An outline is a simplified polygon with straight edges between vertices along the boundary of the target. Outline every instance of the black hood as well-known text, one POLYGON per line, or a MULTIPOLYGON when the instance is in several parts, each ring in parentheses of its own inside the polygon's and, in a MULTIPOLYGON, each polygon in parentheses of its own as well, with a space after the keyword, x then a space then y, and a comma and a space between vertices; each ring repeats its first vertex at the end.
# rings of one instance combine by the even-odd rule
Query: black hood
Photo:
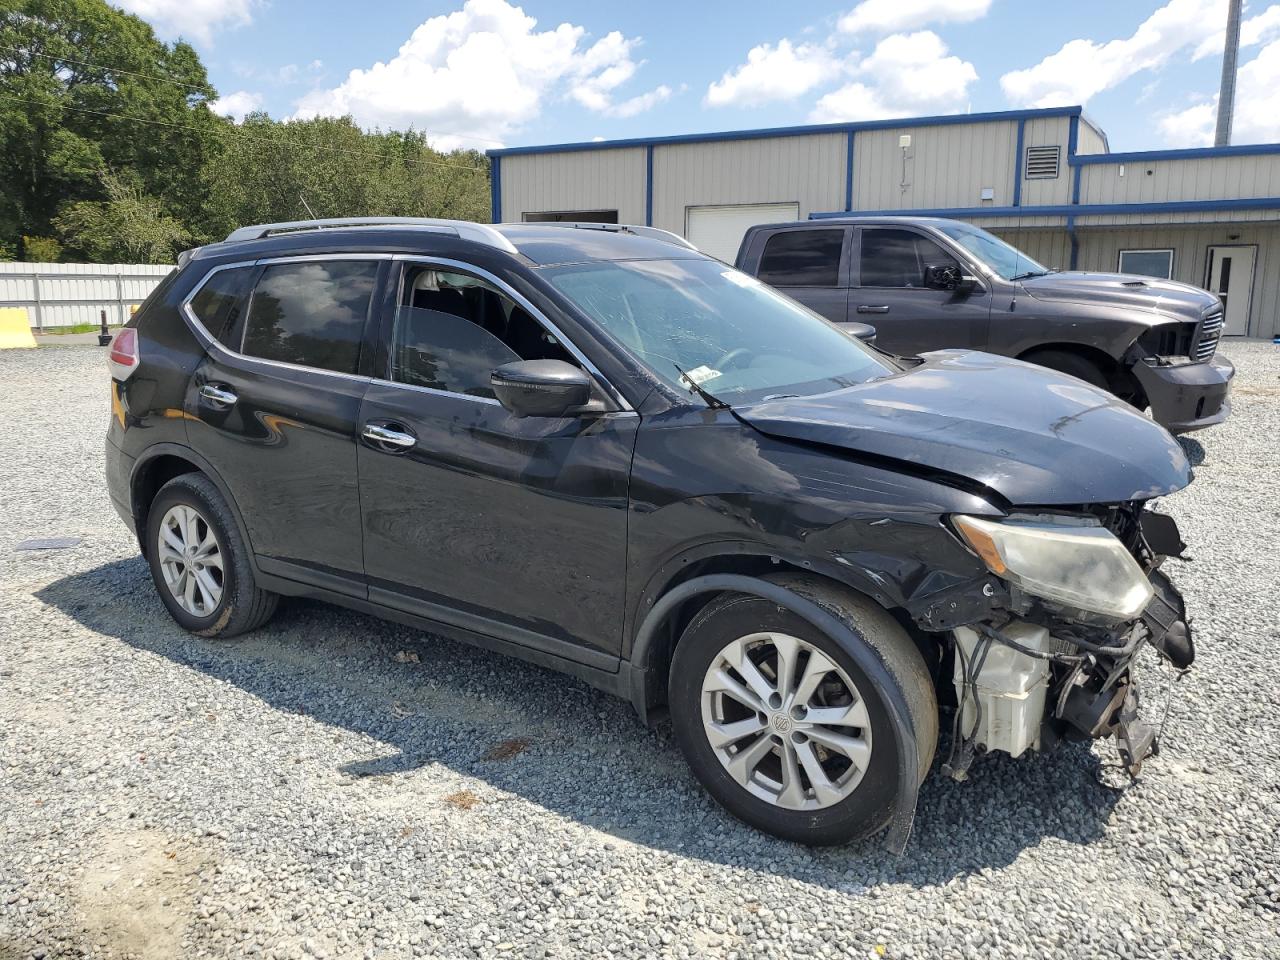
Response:
POLYGON ((768 400, 733 409, 751 426, 770 436, 833 446, 960 476, 994 491, 1014 505, 1061 505, 1145 500, 1181 489, 1191 481, 1190 466, 1180 446, 1164 429, 1118 399, 1079 380, 1030 364, 984 353, 941 351, 924 355, 925 363, 903 374, 816 396, 768 400))
POLYGON ((1039 300, 1087 304, 1104 304, 1122 306, 1140 311, 1198 321, 1205 312, 1218 303, 1218 298, 1204 290, 1190 285, 1162 279, 1132 275, 1075 271, 1026 278, 1022 283, 1026 293, 1039 300))

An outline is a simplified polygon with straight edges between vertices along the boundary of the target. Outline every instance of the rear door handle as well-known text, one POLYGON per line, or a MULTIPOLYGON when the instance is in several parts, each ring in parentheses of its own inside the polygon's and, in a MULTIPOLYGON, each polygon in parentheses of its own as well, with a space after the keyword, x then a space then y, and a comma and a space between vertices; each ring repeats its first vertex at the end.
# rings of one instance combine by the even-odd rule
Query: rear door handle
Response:
POLYGON ((857 305, 856 312, 860 314, 887 314, 890 310, 889 305, 857 305))
POLYGON ((407 450, 415 445, 416 439, 413 435, 390 427, 371 422, 365 424, 362 435, 366 439, 372 441, 375 445, 394 448, 398 450, 407 450))
POLYGON ((213 384, 206 383, 198 389, 200 396, 218 407, 228 408, 234 405, 238 400, 238 396, 233 392, 213 384))

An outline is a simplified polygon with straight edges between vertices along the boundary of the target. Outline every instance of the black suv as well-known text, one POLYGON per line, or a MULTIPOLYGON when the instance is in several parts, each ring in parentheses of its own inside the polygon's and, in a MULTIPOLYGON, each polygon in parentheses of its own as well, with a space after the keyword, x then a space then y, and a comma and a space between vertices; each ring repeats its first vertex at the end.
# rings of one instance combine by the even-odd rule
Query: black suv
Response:
POLYGON ((281 595, 316 597, 524 657, 629 698, 647 722, 669 714, 689 765, 713 795, 741 819, 780 836, 811 843, 836 843, 888 827, 891 844, 904 843, 919 786, 935 755, 941 703, 955 706, 945 771, 961 779, 976 751, 1045 749, 1062 737, 1114 736, 1131 770, 1151 752, 1154 731, 1140 720, 1129 665, 1146 645, 1184 668, 1193 656, 1180 596, 1158 566, 1182 547, 1173 523, 1146 504, 1189 483, 1189 463, 1168 433, 1107 393, 1040 367, 976 352, 941 352, 905 364, 877 352, 772 289, 657 230, 599 225, 500 225, 408 220, 312 222, 251 227, 185 255, 113 344, 107 474, 113 503, 137 536, 164 604, 180 625, 204 637, 228 637, 266 623, 281 595))
POLYGON ((1150 409, 1153 418, 1174 433, 1182 433, 1217 424, 1230 415, 1229 390, 1235 367, 1216 353, 1225 313, 1219 296, 1185 284, 1145 276, 1050 270, 999 238, 971 224, 949 219, 909 217, 845 217, 750 227, 743 240, 735 266, 771 284, 834 322, 866 321, 876 327, 876 346, 902 356, 946 348, 978 349, 1046 366, 1110 391, 1140 409, 1150 409))

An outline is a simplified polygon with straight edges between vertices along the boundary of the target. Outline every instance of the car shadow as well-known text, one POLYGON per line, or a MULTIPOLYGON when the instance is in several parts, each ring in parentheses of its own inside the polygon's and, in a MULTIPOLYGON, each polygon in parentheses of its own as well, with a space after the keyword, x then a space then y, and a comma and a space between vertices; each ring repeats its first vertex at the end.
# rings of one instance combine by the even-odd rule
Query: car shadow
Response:
POLYGON ((1193 467, 1201 465, 1205 459, 1205 450, 1202 444, 1198 440, 1184 436, 1178 436, 1178 441, 1189 461, 1193 467))
POLYGON ((841 847, 809 850, 764 835, 737 822, 704 794, 684 763, 667 725, 648 731, 628 704, 560 673, 315 601, 286 600, 270 624, 250 635, 226 641, 203 640, 180 629, 162 608, 142 558, 131 558, 65 577, 40 589, 35 596, 97 633, 232 685, 281 712, 301 714, 377 741, 368 758, 335 766, 343 778, 357 784, 374 777, 384 791, 402 778, 422 777, 431 763, 443 765, 587 826, 657 850, 773 873, 852 893, 886 881, 928 886, 1008 863, 1049 837, 1083 846, 1101 837, 1121 791, 1101 783, 1101 765, 1085 744, 1068 744, 1051 753, 1014 759, 996 754, 976 762, 968 783, 955 783, 934 769, 922 787, 912 838, 903 856, 894 856, 875 840, 841 847), (581 783, 608 784, 583 794, 581 783))

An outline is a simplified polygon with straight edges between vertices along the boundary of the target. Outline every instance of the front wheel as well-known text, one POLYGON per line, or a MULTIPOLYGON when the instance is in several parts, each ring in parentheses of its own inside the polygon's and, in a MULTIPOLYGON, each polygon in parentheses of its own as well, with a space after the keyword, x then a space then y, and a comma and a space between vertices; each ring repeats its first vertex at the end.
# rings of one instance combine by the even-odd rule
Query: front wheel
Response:
MULTIPOLYGON (((669 700, 677 740, 693 771, 710 793, 735 816, 764 831, 787 840, 816 845, 842 843, 869 835, 887 825, 898 793, 899 751, 883 691, 876 688, 842 645, 794 613, 762 598, 733 593, 712 601, 690 622, 677 647, 671 670, 669 700)), ((848 625, 855 641, 869 648, 886 667, 908 708, 919 760, 918 779, 929 769, 937 739, 938 715, 932 682, 923 659, 903 629, 882 609, 862 597, 799 579, 784 585, 816 601, 848 625)))

